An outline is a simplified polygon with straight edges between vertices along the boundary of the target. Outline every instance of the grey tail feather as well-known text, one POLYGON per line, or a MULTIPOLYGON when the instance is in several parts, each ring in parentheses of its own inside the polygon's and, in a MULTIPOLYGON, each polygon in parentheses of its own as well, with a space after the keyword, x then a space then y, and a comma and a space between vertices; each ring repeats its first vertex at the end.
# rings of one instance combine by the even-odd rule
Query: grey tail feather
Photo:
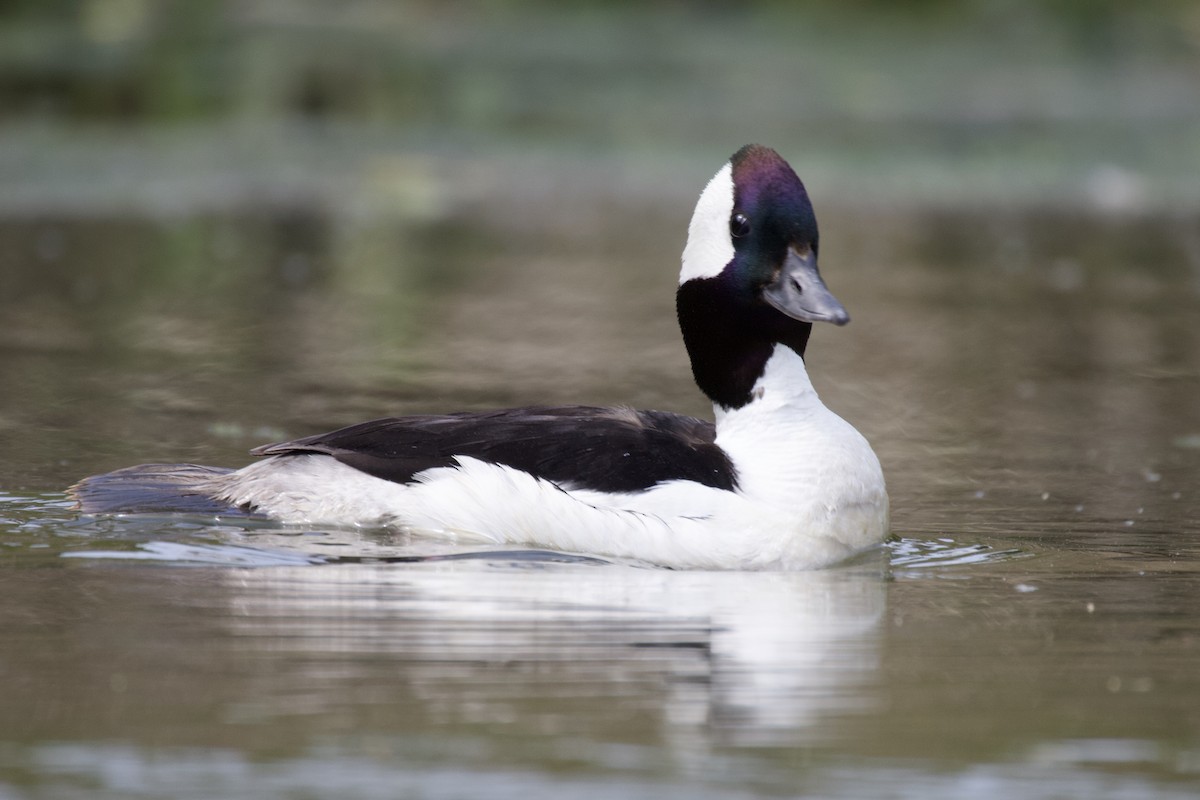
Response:
POLYGON ((220 501, 208 493, 206 485, 212 479, 233 471, 229 469, 188 464, 144 464, 86 478, 68 488, 68 494, 74 498, 82 512, 96 514, 127 513, 185 513, 247 516, 248 511, 220 501))

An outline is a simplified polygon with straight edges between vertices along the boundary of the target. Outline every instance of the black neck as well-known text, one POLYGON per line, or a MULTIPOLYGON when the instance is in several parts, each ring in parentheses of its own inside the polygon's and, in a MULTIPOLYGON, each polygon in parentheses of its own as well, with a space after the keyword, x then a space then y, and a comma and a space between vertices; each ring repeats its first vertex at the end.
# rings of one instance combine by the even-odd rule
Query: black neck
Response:
POLYGON ((677 314, 697 385, 715 403, 728 409, 739 408, 753 400, 753 388, 761 376, 776 344, 785 344, 803 358, 812 324, 784 318, 756 297, 749 296, 719 275, 711 278, 689 280, 679 287, 676 298, 677 314))

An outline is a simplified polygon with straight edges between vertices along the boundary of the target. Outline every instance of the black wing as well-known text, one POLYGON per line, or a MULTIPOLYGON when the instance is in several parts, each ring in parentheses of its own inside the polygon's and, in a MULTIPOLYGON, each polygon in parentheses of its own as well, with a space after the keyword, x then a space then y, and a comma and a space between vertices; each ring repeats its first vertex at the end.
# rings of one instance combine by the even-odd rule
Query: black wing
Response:
POLYGON ((688 480, 719 489, 732 490, 736 487, 736 473, 726 454, 714 443, 715 431, 712 423, 676 414, 620 408, 571 406, 522 408, 485 412, 380 419, 293 441, 260 447, 251 452, 259 456, 283 456, 310 453, 326 454, 369 475, 400 483, 412 481, 414 475, 429 468, 453 466, 455 456, 466 456, 511 467, 570 488, 625 492, 647 489, 662 481, 688 480))

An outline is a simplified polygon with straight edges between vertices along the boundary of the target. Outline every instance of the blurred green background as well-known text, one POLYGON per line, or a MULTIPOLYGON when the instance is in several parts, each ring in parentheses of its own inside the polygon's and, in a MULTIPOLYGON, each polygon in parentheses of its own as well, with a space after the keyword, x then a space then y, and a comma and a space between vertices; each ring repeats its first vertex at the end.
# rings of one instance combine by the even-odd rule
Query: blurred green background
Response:
POLYGON ((689 166, 754 139, 803 159, 805 180, 818 181, 827 201, 956 204, 964 202, 1079 203, 1120 210, 1193 208, 1200 197, 1200 4, 1184 0, 1129 3, 1116 0, 920 0, 916 2, 480 2, 93 0, 11 0, 0 5, 0 169, 4 209, 110 210, 116 205, 168 214, 228 204, 319 200, 343 207, 429 212, 429 176, 405 158, 481 158, 526 172, 582 163, 640 173, 646 164, 689 166))

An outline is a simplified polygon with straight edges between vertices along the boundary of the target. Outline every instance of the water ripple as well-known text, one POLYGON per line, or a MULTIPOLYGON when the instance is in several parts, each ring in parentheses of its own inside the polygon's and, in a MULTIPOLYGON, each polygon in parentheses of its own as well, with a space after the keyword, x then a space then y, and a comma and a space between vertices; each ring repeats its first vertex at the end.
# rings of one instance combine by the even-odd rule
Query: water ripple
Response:
POLYGON ((1020 558, 1031 557, 1034 553, 1009 546, 999 546, 982 542, 964 543, 948 538, 939 538, 930 540, 902 537, 889 542, 886 546, 890 552, 890 563, 893 568, 920 569, 989 564, 1020 558))

